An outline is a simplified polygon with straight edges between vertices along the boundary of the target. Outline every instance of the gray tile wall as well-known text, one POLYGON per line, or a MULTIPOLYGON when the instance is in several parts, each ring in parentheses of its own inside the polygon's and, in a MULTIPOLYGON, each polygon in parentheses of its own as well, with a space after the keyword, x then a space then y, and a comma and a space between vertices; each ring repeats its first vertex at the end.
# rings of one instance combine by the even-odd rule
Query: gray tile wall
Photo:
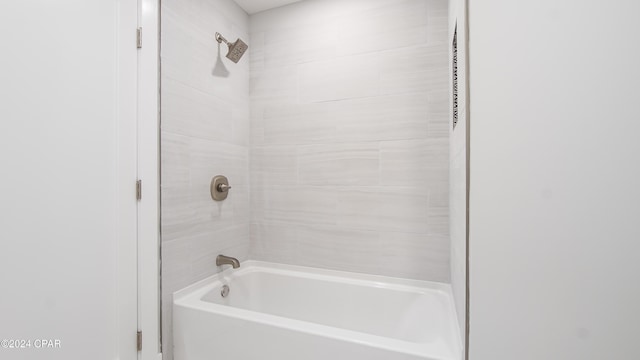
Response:
POLYGON ((308 0, 303 2, 253 15, 251 19, 251 80, 251 255, 254 259, 426 280, 449 281, 449 139, 448 4, 442 0, 308 0))
POLYGON ((232 0, 207 1, 191 0, 162 0, 161 56, 162 64, 161 142, 162 256, 163 344, 164 359, 172 359, 172 347, 171 294, 175 291, 213 274, 217 271, 214 259, 220 252, 243 260, 248 258, 250 223, 249 180, 249 58, 248 53, 237 65, 226 59, 226 45, 221 45, 223 63, 228 71, 228 77, 214 76, 219 44, 213 39, 216 31, 233 41, 238 37, 248 41, 249 18, 232 0), (210 197, 209 186, 212 177, 219 174, 227 175, 233 188, 227 200, 215 203, 210 197))

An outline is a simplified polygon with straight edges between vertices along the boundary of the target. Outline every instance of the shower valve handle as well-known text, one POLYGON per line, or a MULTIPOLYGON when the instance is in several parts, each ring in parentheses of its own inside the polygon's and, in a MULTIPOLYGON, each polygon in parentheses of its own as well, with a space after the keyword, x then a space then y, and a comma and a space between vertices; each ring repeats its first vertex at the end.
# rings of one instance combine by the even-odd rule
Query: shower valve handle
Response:
POLYGON ((217 189, 218 192, 227 192, 232 187, 226 184, 218 184, 217 189))

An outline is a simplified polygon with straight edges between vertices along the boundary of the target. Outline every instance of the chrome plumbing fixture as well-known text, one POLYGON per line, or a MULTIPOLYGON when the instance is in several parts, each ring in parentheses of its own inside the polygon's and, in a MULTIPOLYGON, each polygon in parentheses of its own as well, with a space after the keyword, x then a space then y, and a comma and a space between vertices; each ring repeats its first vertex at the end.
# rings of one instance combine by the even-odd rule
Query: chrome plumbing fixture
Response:
POLYGON ((216 32, 215 39, 220 43, 224 42, 229 48, 228 54, 225 56, 229 59, 235 63, 237 63, 246 51, 248 49, 248 45, 240 39, 238 38, 235 42, 231 43, 224 38, 220 33, 216 32))
POLYGON ((235 269, 240 267, 240 263, 236 258, 230 257, 223 255, 218 255, 216 259, 216 265, 219 266, 226 265, 230 265, 235 269))
POLYGON ((217 175, 212 179, 210 187, 211 196, 213 200, 217 201, 221 201, 226 199, 231 188, 228 180, 225 176, 221 175, 217 175))
POLYGON ((223 285, 221 289, 221 295, 223 298, 228 296, 230 289, 228 285, 223 285))

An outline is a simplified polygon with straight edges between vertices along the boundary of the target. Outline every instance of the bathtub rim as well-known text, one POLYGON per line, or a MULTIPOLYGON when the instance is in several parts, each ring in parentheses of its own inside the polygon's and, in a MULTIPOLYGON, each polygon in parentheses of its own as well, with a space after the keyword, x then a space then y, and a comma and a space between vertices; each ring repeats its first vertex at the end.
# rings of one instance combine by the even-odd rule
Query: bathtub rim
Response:
POLYGON ((427 288, 430 290, 442 293, 452 298, 452 290, 450 284, 433 281, 402 278, 337 270, 269 262, 254 260, 241 261, 241 267, 237 269, 228 268, 224 270, 176 291, 172 294, 174 301, 186 297, 192 292, 202 287, 210 285, 219 280, 221 276, 228 276, 235 273, 241 274, 247 272, 253 272, 260 268, 272 269, 310 274, 318 277, 333 278, 344 278, 352 280, 357 280, 353 282, 372 282, 399 287, 427 288))

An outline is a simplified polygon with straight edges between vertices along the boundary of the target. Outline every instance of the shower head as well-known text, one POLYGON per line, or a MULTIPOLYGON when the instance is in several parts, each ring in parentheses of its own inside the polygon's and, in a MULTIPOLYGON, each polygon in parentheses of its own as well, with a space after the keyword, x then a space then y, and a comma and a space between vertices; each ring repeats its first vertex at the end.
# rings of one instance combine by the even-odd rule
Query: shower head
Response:
POLYGON ((240 39, 238 39, 233 43, 228 42, 221 34, 216 32, 215 37, 219 44, 220 43, 224 42, 229 48, 228 54, 225 56, 235 63, 237 63, 246 51, 248 49, 248 45, 240 39))

